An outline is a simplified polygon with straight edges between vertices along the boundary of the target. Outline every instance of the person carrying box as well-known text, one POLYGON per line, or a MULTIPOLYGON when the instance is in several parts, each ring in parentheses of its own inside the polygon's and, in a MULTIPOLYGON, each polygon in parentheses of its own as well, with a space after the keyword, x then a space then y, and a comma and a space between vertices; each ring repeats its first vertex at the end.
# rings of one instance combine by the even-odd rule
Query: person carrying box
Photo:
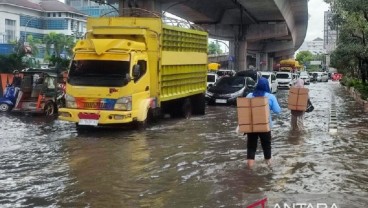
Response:
POLYGON ((249 168, 253 168, 255 161, 255 155, 257 148, 258 138, 260 138, 261 143, 264 155, 265 162, 269 165, 271 165, 271 136, 272 120, 271 115, 269 111, 279 114, 282 111, 276 98, 270 91, 268 80, 264 78, 260 78, 253 93, 249 93, 246 97, 250 104, 250 114, 242 118, 240 103, 239 101, 245 98, 239 98, 238 103, 238 110, 239 128, 241 132, 247 133, 247 164, 249 168), (251 125, 242 125, 241 119, 250 120, 251 125), (267 122, 258 122, 262 119, 267 122), (266 105, 262 107, 262 103, 266 105), (252 103, 254 105, 252 108, 252 103))
POLYGON ((295 131, 299 131, 304 129, 304 114, 307 110, 308 106, 309 93, 309 89, 305 88, 304 87, 304 81, 301 79, 297 79, 297 80, 294 86, 290 89, 288 99, 288 107, 291 111, 291 129, 295 131))

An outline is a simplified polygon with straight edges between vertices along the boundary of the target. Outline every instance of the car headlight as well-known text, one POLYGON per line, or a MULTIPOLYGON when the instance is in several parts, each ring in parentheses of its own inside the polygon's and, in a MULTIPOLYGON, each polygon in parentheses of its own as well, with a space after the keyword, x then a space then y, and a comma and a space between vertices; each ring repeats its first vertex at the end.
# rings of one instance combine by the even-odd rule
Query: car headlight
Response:
POLYGON ((66 104, 65 102, 67 108, 77 108, 76 102, 74 97, 68 94, 65 94, 65 100, 66 104))
POLYGON ((131 111, 132 109, 132 97, 130 96, 126 96, 128 97, 122 97, 118 99, 117 100, 115 104, 114 109, 116 110, 131 111))
POLYGON ((209 97, 213 96, 213 93, 206 91, 206 96, 209 97))
POLYGON ((227 95, 231 98, 235 98, 241 96, 243 94, 243 90, 241 90, 234 93, 228 94, 227 95))

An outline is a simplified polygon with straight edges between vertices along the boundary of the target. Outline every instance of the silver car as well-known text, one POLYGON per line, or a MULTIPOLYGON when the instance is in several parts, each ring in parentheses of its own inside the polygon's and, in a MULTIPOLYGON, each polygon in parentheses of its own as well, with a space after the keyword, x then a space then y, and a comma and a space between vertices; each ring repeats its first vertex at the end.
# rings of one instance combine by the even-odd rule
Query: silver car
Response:
POLYGON ((301 72, 300 73, 300 79, 303 79, 305 85, 309 85, 310 83, 310 77, 308 73, 309 72, 303 71, 301 72))

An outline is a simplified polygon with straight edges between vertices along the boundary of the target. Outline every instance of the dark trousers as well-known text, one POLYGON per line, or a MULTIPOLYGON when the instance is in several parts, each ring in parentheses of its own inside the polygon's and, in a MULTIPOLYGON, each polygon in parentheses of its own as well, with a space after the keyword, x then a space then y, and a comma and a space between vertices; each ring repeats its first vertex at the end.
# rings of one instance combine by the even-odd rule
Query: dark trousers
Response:
POLYGON ((255 158, 255 154, 257 149, 258 137, 260 138, 261 144, 263 151, 265 160, 266 159, 270 159, 271 157, 271 132, 264 132, 260 133, 248 133, 247 136, 248 137, 247 144, 247 159, 250 159, 254 160, 255 158))

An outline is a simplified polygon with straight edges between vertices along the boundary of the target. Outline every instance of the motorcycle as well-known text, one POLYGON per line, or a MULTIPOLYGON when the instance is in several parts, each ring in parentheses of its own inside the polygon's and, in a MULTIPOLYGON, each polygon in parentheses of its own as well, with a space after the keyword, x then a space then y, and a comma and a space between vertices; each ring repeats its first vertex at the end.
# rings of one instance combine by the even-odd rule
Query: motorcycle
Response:
POLYGON ((3 97, 0 98, 0 112, 8 112, 12 110, 12 109, 15 105, 19 90, 19 88, 12 85, 8 84, 5 89, 3 97))

